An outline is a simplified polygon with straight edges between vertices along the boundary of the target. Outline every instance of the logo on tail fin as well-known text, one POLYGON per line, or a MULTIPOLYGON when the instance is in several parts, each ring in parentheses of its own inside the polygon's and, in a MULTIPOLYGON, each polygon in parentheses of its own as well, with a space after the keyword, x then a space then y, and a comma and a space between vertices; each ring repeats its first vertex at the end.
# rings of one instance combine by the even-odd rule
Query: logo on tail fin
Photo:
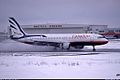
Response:
POLYGON ((25 36, 25 32, 23 30, 17 22, 13 17, 9 17, 9 21, 10 25, 9 27, 10 35, 11 38, 17 38, 25 36))

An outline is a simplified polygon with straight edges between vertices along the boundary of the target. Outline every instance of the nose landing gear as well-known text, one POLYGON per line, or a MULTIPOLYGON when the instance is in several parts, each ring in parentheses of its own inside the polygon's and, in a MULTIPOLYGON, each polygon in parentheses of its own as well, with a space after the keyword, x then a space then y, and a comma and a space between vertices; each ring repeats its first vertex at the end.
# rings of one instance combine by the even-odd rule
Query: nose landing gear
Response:
POLYGON ((93 47, 93 51, 96 51, 95 46, 94 44, 93 47))

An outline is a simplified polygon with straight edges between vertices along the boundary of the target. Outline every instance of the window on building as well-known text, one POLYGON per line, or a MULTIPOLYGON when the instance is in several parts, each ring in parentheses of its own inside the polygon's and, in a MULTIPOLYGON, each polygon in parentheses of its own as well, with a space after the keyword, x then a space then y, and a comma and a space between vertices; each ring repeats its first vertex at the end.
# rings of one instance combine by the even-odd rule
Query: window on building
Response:
POLYGON ((114 32, 114 30, 109 30, 109 32, 114 32))
POLYGON ((105 32, 103 31, 98 31, 101 32, 105 32))

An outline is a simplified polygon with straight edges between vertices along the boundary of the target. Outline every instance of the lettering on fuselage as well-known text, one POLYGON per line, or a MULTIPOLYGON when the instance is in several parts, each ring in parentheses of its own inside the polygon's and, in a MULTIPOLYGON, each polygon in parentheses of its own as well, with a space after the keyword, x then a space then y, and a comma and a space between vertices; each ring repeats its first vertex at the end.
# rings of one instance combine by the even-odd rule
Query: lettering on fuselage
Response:
POLYGON ((90 37, 90 35, 72 35, 72 38, 86 38, 90 37))

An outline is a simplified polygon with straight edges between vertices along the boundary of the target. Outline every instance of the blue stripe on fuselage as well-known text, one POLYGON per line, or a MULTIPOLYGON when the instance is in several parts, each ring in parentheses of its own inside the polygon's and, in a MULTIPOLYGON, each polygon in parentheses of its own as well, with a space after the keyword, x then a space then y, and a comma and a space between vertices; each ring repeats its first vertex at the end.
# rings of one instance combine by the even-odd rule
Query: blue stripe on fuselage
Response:
POLYGON ((48 37, 45 35, 25 35, 21 37, 16 37, 10 36, 11 39, 20 39, 28 37, 39 37, 37 36, 44 37, 48 37))

